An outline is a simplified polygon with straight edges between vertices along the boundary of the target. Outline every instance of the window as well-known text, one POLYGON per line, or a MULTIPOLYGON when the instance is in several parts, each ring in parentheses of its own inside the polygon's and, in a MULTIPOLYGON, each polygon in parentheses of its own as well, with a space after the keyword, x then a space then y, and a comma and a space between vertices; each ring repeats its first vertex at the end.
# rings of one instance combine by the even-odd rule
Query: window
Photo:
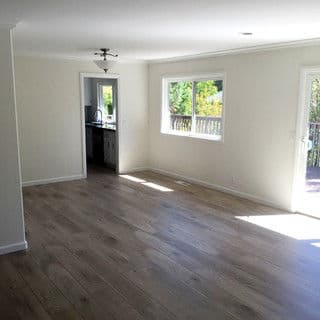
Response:
POLYGON ((113 99, 113 89, 112 85, 104 85, 100 83, 99 85, 98 83, 98 99, 99 109, 101 110, 102 114, 103 122, 114 122, 116 121, 115 116, 115 111, 113 99))
POLYGON ((163 78, 163 97, 162 120, 161 132, 163 133, 188 136, 216 140, 222 140, 223 134, 224 98, 224 77, 222 73, 204 77, 163 78))

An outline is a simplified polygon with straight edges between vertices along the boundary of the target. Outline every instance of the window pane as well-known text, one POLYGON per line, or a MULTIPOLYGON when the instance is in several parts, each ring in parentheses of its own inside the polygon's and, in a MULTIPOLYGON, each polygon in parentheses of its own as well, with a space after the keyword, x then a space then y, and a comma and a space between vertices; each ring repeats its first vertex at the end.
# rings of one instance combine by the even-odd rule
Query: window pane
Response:
POLYGON ((192 81, 181 81, 177 82, 169 82, 169 103, 170 125, 170 130, 174 130, 184 132, 191 132, 192 108, 192 81))
POLYGON ((102 89, 103 109, 104 108, 105 121, 112 120, 113 112, 114 114, 113 105, 113 101, 112 86, 103 86, 102 89))
POLYGON ((223 98, 223 84, 222 80, 209 80, 205 81, 200 81, 195 83, 196 89, 196 102, 195 115, 196 117, 195 132, 199 134, 210 135, 221 137, 222 131, 222 120, 223 98))

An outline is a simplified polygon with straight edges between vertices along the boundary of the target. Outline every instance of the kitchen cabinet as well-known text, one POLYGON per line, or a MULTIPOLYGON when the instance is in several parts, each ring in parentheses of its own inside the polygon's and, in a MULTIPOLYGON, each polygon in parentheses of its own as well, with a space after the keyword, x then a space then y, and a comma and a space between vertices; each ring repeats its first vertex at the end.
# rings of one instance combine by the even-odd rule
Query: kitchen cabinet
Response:
POLYGON ((104 142, 104 162, 106 165, 115 169, 116 167, 116 146, 115 135, 115 131, 108 130, 104 130, 103 136, 104 142))
POLYGON ((86 147, 87 161, 100 165, 104 165, 111 168, 116 169, 116 130, 112 129, 100 125, 86 124, 86 147))
POLYGON ((93 159, 93 145, 92 140, 93 142, 92 135, 92 130, 93 128, 89 126, 86 126, 86 152, 87 160, 92 161, 93 159))
POLYGON ((100 128, 93 127, 92 132, 93 155, 93 159, 94 163, 99 164, 104 164, 104 149, 103 130, 100 128))

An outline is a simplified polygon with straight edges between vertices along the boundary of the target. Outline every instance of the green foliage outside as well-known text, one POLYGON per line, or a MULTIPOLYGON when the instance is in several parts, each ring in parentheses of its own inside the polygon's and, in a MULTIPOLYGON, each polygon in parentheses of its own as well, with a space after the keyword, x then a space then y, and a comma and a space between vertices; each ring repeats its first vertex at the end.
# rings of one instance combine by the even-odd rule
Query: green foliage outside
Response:
MULTIPOLYGON (((222 117, 222 99, 217 98, 217 94, 222 91, 222 81, 217 81, 209 80, 205 81, 195 82, 196 88, 196 108, 195 112, 197 116, 205 116, 222 117)), ((192 81, 188 81, 184 82, 173 82, 169 84, 169 105, 171 114, 182 115, 192 115, 192 81)), ((220 98, 222 95, 220 93, 220 98)))
POLYGON ((184 115, 192 115, 192 83, 193 82, 190 81, 186 82, 173 82, 169 84, 169 104, 170 112, 171 114, 184 115))
POLYGON ((311 100, 310 103, 310 117, 309 121, 312 122, 320 122, 320 79, 314 79, 312 82, 311 100))
POLYGON ((104 111, 105 115, 112 115, 113 113, 113 108, 112 91, 112 86, 103 86, 103 95, 104 107, 104 111))
POLYGON ((222 101, 215 98, 218 92, 218 87, 212 79, 208 81, 196 82, 196 115, 201 116, 207 116, 222 117, 222 101))
POLYGON ((312 80, 311 89, 311 96, 309 110, 309 120, 310 124, 309 131, 309 139, 313 142, 311 150, 309 150, 308 154, 307 165, 313 167, 313 166, 318 167, 320 166, 319 147, 320 149, 320 136, 319 127, 316 123, 320 123, 320 79, 319 78, 312 80))

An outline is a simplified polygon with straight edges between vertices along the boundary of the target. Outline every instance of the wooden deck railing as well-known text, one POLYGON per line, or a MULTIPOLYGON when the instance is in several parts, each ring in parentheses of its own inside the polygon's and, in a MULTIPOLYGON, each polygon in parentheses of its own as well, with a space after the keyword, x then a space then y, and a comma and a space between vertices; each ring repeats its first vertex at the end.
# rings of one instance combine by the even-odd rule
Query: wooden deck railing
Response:
MULTIPOLYGON (((221 117, 196 116, 196 133, 210 135, 221 135, 222 131, 222 126, 221 117)), ((183 131, 191 131, 191 121, 192 117, 184 115, 171 115, 170 122, 172 130, 183 131)))
POLYGON ((320 123, 318 122, 310 122, 309 125, 309 141, 311 141, 310 148, 308 152, 308 166, 311 167, 320 167, 320 123))

